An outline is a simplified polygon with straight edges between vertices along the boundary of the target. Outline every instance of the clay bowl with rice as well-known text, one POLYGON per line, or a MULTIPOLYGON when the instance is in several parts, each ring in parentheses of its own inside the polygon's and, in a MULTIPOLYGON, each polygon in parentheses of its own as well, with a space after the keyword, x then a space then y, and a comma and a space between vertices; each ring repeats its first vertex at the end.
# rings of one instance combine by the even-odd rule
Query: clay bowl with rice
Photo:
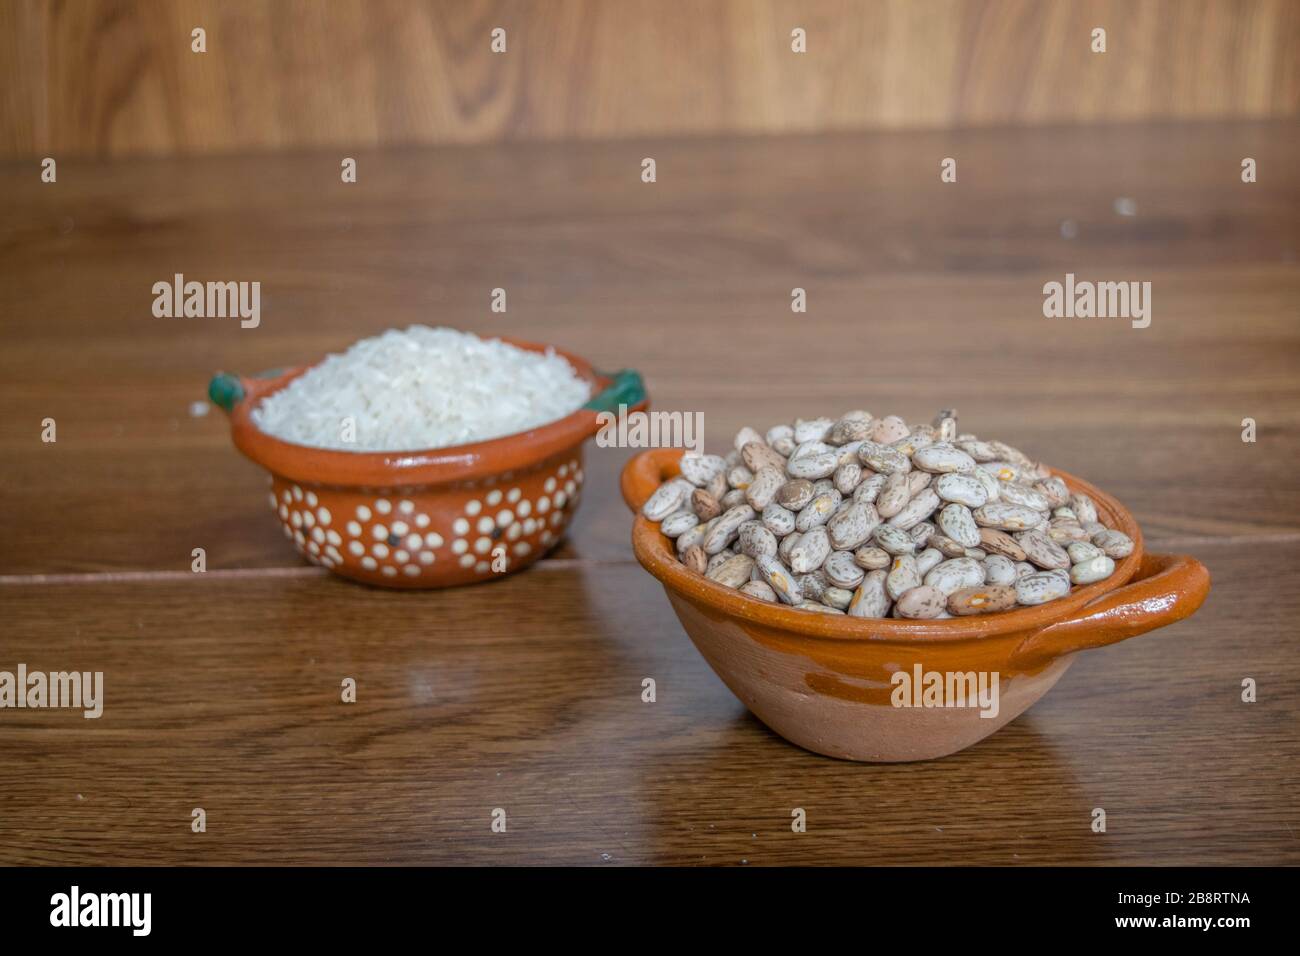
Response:
POLYGON ((1079 478, 1051 468, 1049 474, 1062 480, 1072 493, 1090 497, 1102 522, 1131 539, 1132 551, 1115 562, 1113 573, 1046 603, 974 616, 919 620, 818 613, 771 599, 761 600, 689 568, 674 552, 674 542, 641 511, 656 490, 681 476, 681 449, 650 449, 629 460, 622 474, 622 494, 635 516, 631 542, 637 560, 661 584, 686 633, 713 670, 754 715, 783 738, 816 753, 855 761, 894 762, 935 759, 970 747, 1018 717, 1056 684, 1079 652, 1115 643, 1169 625, 1195 612, 1211 588, 1208 570, 1192 556, 1146 553, 1138 524, 1120 502, 1079 478), (938 706, 899 690, 931 679, 936 674, 970 696, 955 707, 950 698, 938 706), (993 692, 987 703, 974 697, 982 677, 993 692))
MULTIPOLYGON (((333 417, 329 425, 340 438, 326 448, 284 439, 259 426, 259 409, 328 361, 249 377, 220 373, 210 381, 210 399, 228 413, 234 446, 271 475, 267 502, 287 538, 306 560, 354 581, 391 588, 438 588, 493 580, 527 567, 560 542, 579 504, 584 478, 583 443, 598 432, 600 411, 645 410, 649 403, 640 376, 630 369, 608 374, 596 371, 584 358, 554 347, 504 337, 490 340, 527 355, 556 358, 567 364, 580 390, 568 389, 573 409, 513 432, 461 443, 413 448, 387 434, 379 438, 401 448, 347 450, 346 422, 333 417)), ((473 423, 464 418, 439 434, 473 433, 473 423)), ((381 404, 369 417, 376 428, 386 428, 388 419, 381 404)), ((509 414, 496 416, 494 427, 507 427, 512 419, 509 414)), ((519 401, 508 387, 501 400, 519 401)), ((538 377, 536 388, 547 391, 548 381, 538 377)))

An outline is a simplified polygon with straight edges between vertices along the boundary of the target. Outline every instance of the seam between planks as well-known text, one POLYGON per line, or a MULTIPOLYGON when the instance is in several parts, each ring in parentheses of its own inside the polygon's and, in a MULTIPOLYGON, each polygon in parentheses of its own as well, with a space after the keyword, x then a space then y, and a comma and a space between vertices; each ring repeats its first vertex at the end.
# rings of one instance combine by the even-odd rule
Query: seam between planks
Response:
MULTIPOLYGON (((199 573, 180 570, 142 570, 134 571, 34 574, 0 574, 0 586, 51 584, 133 582, 162 582, 194 579, 199 573)), ((1172 548, 1225 545, 1230 546, 1300 543, 1300 531, 1275 534, 1215 536, 1188 536, 1148 540, 1148 550, 1160 550, 1172 548)), ((325 577, 331 573, 326 569, 314 566, 234 569, 214 569, 201 573, 205 579, 242 580, 264 577, 293 578, 325 577)), ((597 559, 581 558, 554 558, 543 560, 531 566, 533 570, 542 571, 636 565, 636 560, 629 558, 597 559)))

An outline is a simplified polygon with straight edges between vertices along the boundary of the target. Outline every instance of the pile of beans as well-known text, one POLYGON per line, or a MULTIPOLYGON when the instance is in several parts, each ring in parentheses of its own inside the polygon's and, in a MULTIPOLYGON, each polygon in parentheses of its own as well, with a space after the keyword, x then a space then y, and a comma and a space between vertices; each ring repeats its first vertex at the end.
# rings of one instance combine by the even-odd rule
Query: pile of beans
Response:
POLYGON ((1066 596, 1072 587, 1102 580, 1113 574, 1116 560, 1132 553, 1133 541, 1100 522, 1094 502, 1086 495, 1072 494, 1061 479, 1010 445, 958 432, 955 411, 945 410, 930 424, 910 426, 897 416, 875 418, 863 411, 778 425, 761 434, 748 426, 740 431, 728 456, 687 454, 681 459, 681 476, 663 483, 645 503, 642 513, 674 541, 678 558, 689 568, 753 598, 817 612, 871 618, 935 619, 993 612, 1048 602, 1066 596))

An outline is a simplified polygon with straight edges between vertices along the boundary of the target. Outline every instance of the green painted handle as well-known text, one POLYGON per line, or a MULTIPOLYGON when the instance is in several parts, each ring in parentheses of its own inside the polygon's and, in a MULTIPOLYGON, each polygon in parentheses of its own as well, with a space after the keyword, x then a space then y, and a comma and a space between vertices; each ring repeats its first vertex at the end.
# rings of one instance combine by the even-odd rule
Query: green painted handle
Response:
MULTIPOLYGON (((209 399, 228 413, 232 412, 233 406, 244 399, 246 392, 240 376, 227 373, 217 373, 210 381, 208 391, 209 399)), ((251 377, 260 380, 276 378, 285 373, 284 368, 274 368, 251 377)))
POLYGON ((634 369, 623 369, 613 373, 597 372, 603 377, 612 378, 611 384, 585 404, 584 408, 596 411, 617 411, 621 404, 629 408, 645 400, 646 394, 641 374, 634 369))
POLYGON ((211 401, 229 414, 235 405, 244 398, 245 392, 239 377, 228 373, 218 373, 211 379, 208 389, 208 395, 211 401))

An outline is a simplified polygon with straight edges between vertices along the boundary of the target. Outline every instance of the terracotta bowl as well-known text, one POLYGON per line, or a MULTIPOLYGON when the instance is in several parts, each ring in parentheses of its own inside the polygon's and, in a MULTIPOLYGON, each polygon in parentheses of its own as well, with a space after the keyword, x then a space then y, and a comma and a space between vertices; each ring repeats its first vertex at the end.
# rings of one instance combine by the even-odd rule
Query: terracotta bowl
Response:
MULTIPOLYGON (((576 510, 583 485, 583 442, 597 432, 600 411, 643 410, 649 405, 638 373, 628 370, 608 375, 596 372, 581 358, 556 348, 592 386, 593 399, 566 418, 525 432, 478 443, 420 451, 360 452, 320 449, 288 443, 265 434, 252 423, 251 413, 260 401, 309 369, 309 365, 249 379, 220 373, 210 383, 209 394, 229 415, 233 442, 242 453, 271 473, 268 503, 291 543, 308 560, 355 581, 396 588, 435 588, 492 580, 528 566, 561 540, 576 510)), ((532 351, 545 351, 547 346, 505 338, 507 342, 532 351)))
POLYGON ((787 740, 820 754, 859 761, 888 762, 924 760, 955 753, 989 736, 1028 709, 1058 681, 1078 651, 1114 643, 1181 620, 1201 606, 1211 586, 1207 569, 1191 556, 1145 554, 1140 530, 1130 513, 1112 497, 1070 474, 1055 472, 1074 490, 1093 497, 1103 523, 1129 534, 1136 546, 1107 580, 1075 588, 1068 596, 1045 605, 976 617, 927 621, 859 619, 798 610, 753 599, 692 572, 676 560, 672 542, 638 511, 660 482, 678 474, 681 449, 651 449, 631 459, 622 473, 622 493, 636 514, 631 541, 638 561, 663 584, 672 606, 695 646, 727 686, 758 718, 787 740), (995 716, 980 716, 993 708, 895 706, 896 692, 907 690, 891 681, 900 670, 910 677, 928 674, 972 674, 998 675, 998 706, 995 716))

